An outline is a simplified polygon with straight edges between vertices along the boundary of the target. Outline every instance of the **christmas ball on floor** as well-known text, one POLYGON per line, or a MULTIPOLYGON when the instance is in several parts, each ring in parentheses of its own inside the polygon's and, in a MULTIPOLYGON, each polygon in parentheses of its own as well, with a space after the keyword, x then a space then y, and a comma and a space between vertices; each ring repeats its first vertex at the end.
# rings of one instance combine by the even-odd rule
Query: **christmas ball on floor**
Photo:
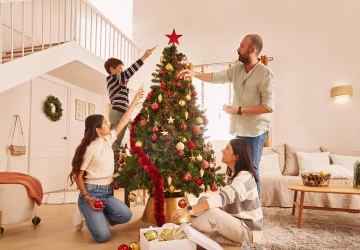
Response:
POLYGON ((140 250, 140 246, 137 242, 133 242, 129 244, 129 246, 131 249, 132 250, 140 250))
MULTIPOLYGON (((35 218, 36 224, 37 225, 41 222, 41 218, 36 216, 35 218)), ((32 224, 34 224, 34 217, 32 220, 32 224)))
POLYGON ((129 247, 127 245, 123 244, 122 246, 121 244, 118 248, 118 250, 129 250, 129 247))

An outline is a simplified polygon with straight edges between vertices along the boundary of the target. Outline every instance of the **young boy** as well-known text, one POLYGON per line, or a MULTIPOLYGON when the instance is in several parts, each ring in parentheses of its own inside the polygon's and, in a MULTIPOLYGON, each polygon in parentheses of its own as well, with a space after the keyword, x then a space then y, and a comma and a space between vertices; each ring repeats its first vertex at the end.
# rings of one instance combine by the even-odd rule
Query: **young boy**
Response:
MULTIPOLYGON (((109 75, 106 79, 110 102, 112 106, 112 108, 109 113, 109 118, 111 125, 110 130, 113 130, 119 122, 124 113, 126 112, 129 107, 129 100, 128 98, 129 90, 127 86, 128 81, 143 64, 143 63, 152 53, 152 49, 148 49, 144 54, 144 55, 127 69, 123 72, 123 64, 121 60, 114 58, 110 58, 105 62, 104 66, 109 75)), ((121 143, 126 132, 127 126, 118 134, 117 138, 113 144, 112 143, 112 147, 114 154, 114 163, 116 168, 118 166, 119 156, 121 143)))

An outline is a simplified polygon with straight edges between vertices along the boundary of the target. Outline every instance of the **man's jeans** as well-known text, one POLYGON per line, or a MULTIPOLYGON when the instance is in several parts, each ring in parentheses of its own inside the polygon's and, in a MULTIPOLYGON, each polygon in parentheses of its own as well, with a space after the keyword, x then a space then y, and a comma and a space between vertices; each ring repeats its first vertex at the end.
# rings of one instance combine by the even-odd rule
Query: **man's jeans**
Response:
MULTIPOLYGON (((117 138, 112 145, 112 147, 114 154, 114 163, 117 167, 120 156, 120 147, 126 131, 127 128, 127 124, 123 129, 118 135, 117 138)), ((113 109, 111 109, 109 113, 109 118, 111 125, 110 129, 113 130, 119 123, 124 113, 113 109)))
POLYGON ((259 165, 261 158, 264 144, 266 140, 267 136, 268 133, 266 132, 261 135, 256 137, 252 137, 236 136, 236 138, 240 138, 248 142, 250 146, 251 150, 252 158, 253 162, 253 166, 256 173, 259 181, 257 184, 258 194, 260 199, 260 182, 259 169, 259 165))
POLYGON ((110 186, 104 186, 85 183, 85 187, 88 193, 91 198, 100 199, 104 201, 104 207, 102 211, 95 211, 89 204, 85 199, 81 192, 80 192, 78 200, 78 204, 80 211, 84 217, 86 225, 91 234, 96 241, 100 243, 105 242, 109 239, 111 235, 110 230, 109 224, 112 226, 128 222, 132 218, 132 213, 130 209, 121 201, 111 195, 112 187, 110 186))

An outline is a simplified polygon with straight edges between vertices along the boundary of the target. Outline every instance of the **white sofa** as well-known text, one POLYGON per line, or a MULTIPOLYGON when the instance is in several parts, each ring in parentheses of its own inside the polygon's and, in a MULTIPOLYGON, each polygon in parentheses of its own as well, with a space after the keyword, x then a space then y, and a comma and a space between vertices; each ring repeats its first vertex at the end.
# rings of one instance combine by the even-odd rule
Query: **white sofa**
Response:
MULTIPOLYGON (((328 149, 323 147, 315 148, 300 148, 285 144, 279 146, 263 148, 263 156, 271 154, 276 154, 278 158, 279 170, 280 170, 279 175, 262 175, 260 172, 261 194, 261 202, 262 206, 292 207, 294 195, 294 191, 287 188, 286 184, 290 182, 303 182, 299 174, 299 167, 297 159, 296 152, 316 153, 327 152, 336 155, 353 156, 360 157, 360 151, 341 151, 328 149)), ((304 204, 306 206, 324 207, 335 208, 356 209, 360 209, 360 195, 333 194, 319 193, 311 193, 307 192, 305 195, 304 204)), ((341 178, 337 179, 331 178, 330 183, 333 184, 340 184, 353 185, 353 178, 341 178)), ((332 163, 329 157, 329 164, 332 163)))

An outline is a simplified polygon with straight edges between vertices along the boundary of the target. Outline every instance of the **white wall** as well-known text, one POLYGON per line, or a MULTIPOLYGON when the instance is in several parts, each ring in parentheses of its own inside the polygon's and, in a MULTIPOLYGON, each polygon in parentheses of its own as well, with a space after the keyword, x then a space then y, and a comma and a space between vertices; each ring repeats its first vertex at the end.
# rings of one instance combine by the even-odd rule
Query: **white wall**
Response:
MULTIPOLYGON (((14 172, 28 173, 29 140, 30 122, 30 81, 28 81, 4 92, 0 93, 0 115, 1 119, 0 132, 0 140, 1 144, 0 157, 0 173, 6 170, 7 157, 9 148, 11 144, 13 128, 15 121, 15 114, 19 115, 21 120, 23 133, 24 134, 26 149, 26 155, 16 156, 11 156, 12 168, 14 172)), ((24 145, 18 125, 16 130, 13 145, 24 145)))
MULTIPOLYGON (((273 117, 273 145, 287 144, 304 147, 317 147, 322 146, 342 150, 359 150, 360 132, 359 126, 360 122, 359 110, 360 106, 360 73, 358 66, 360 35, 358 27, 360 20, 358 13, 360 1, 356 0, 338 1, 319 0, 287 1, 280 0, 262 1, 201 0, 195 1, 185 0, 174 7, 174 2, 157 0, 151 1, 139 0, 134 2, 133 40, 140 48, 147 49, 160 43, 161 45, 146 62, 138 74, 139 82, 145 82, 148 91, 151 84, 151 74, 155 70, 163 49, 169 41, 165 34, 171 34, 174 27, 178 34, 184 34, 179 39, 179 50, 187 55, 189 61, 195 64, 236 61, 237 57, 237 49, 242 38, 247 34, 256 33, 262 36, 264 44, 262 54, 275 59, 268 64, 274 73, 276 81, 276 102, 273 117), (330 88, 341 84, 351 84, 354 88, 354 97, 349 100, 334 100, 330 98, 330 88), (174 14, 179 18, 171 18, 174 14)), ((216 158, 221 160, 221 155, 215 142, 216 158)), ((224 91, 229 91, 225 86, 224 91)))

